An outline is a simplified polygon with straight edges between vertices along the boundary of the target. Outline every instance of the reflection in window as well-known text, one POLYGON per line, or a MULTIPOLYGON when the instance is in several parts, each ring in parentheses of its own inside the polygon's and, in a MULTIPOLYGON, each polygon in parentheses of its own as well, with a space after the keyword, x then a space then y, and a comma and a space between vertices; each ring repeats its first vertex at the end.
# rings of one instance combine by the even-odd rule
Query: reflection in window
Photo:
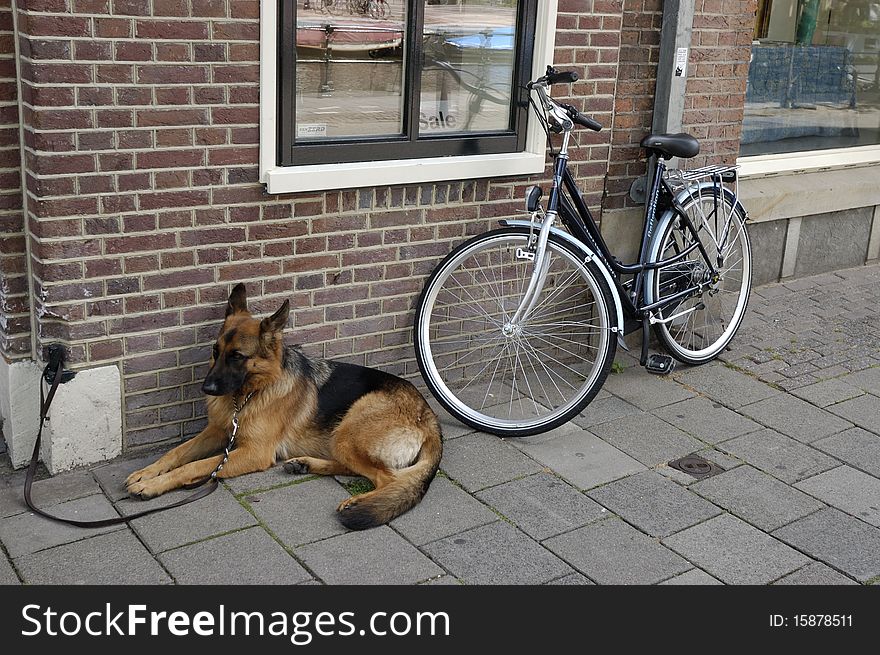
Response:
POLYGON ((442 4, 429 2, 426 7, 423 32, 425 61, 421 76, 419 133, 423 136, 440 133, 478 131, 484 132, 510 129, 511 88, 516 56, 516 3, 512 1, 484 0, 464 2, 442 4))
POLYGON ((880 0, 760 0, 756 17, 755 39, 749 73, 742 138, 741 155, 779 153, 880 144, 880 0))
POLYGON ((298 142, 327 138, 399 135, 403 133, 404 42, 406 23, 406 3, 393 0, 305 0, 296 13, 296 127, 295 138, 298 142))

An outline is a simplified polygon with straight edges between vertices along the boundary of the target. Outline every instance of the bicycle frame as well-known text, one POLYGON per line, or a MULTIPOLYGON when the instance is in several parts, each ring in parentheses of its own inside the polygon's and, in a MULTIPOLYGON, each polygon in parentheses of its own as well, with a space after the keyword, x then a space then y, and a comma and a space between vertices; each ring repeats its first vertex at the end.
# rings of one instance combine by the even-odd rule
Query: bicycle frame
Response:
POLYGON ((568 156, 561 153, 556 157, 554 180, 559 180, 562 184, 554 183, 548 203, 547 214, 553 212, 559 215, 567 229, 580 241, 586 244, 603 259, 606 265, 615 273, 614 280, 626 314, 632 319, 641 320, 651 313, 681 299, 702 291, 710 285, 702 283, 664 297, 651 304, 645 303, 644 275, 646 271, 665 267, 682 260, 698 248, 713 279, 719 275, 692 222, 675 198, 675 194, 664 177, 666 166, 663 160, 657 159, 652 166, 654 174, 646 208, 638 262, 627 264, 621 263, 613 254, 603 238, 591 212, 582 199, 574 179, 567 166, 568 156), (654 235, 658 214, 658 208, 673 210, 688 230, 694 240, 691 245, 667 259, 653 262, 649 260, 649 248, 654 235), (634 275, 631 292, 624 287, 619 275, 634 275))

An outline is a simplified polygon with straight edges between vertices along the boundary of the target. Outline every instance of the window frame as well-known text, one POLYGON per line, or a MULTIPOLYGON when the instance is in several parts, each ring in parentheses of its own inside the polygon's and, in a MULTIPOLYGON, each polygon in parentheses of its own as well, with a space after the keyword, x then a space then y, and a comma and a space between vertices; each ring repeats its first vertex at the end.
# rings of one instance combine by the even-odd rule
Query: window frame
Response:
MULTIPOLYGON (((468 154, 495 154, 522 150, 525 142, 525 127, 528 117, 528 93, 523 87, 530 79, 533 35, 536 17, 536 0, 521 0, 516 16, 516 54, 511 83, 511 99, 508 125, 505 131, 420 135, 418 126, 419 118, 415 100, 420 99, 422 67, 405 63, 401 91, 403 104, 402 119, 402 134, 367 137, 347 137, 296 144, 293 121, 285 118, 296 114, 295 82, 297 62, 295 36, 296 12, 301 10, 296 0, 279 0, 281 22, 279 59, 280 115, 285 117, 279 127, 280 131, 278 159, 281 165, 288 166, 329 163, 343 163, 387 159, 400 159, 468 154), (377 148, 385 152, 385 156, 375 157, 377 148), (291 57, 283 56, 290 51, 291 57)), ((415 10, 407 13, 404 62, 423 60, 421 37, 424 26, 424 3, 416 1, 412 4, 415 10)))
MULTIPOLYGON (((415 183, 433 181, 534 174, 544 172, 546 139, 536 120, 527 120, 525 129, 519 131, 518 143, 515 151, 417 157, 374 161, 352 161, 337 163, 309 163, 301 165, 284 165, 280 156, 281 140, 279 130, 283 115, 281 109, 281 89, 279 85, 279 56, 281 51, 280 2, 261 2, 260 107, 260 181, 264 183, 269 193, 280 193, 415 183)), ((557 0, 537 0, 530 71, 526 77, 537 78, 553 60, 557 0)))

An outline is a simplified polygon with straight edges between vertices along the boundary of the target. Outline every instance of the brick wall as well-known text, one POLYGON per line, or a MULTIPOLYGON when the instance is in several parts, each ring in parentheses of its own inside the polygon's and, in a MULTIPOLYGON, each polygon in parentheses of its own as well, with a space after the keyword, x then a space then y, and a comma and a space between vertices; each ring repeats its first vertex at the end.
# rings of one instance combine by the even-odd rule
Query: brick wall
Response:
POLYGON ((633 179, 645 173, 645 162, 638 142, 652 129, 653 105, 662 18, 662 0, 623 0, 620 59, 615 102, 612 150, 605 189, 606 195, 604 207, 607 211, 635 205, 627 196, 633 179))
POLYGON ((744 103, 755 20, 756 0, 697 0, 694 21, 694 32, 690 57, 686 101, 683 119, 683 129, 701 140, 701 153, 693 162, 694 166, 719 163, 734 164, 739 152, 744 103))
MULTIPOLYGON (((204 409, 199 388, 229 289, 238 281, 246 282, 255 312, 270 311, 288 297, 293 306, 290 337, 317 355, 343 358, 404 374, 416 373, 410 341, 411 307, 426 275, 457 241, 494 226, 499 217, 515 215, 528 179, 496 179, 268 197, 258 182, 258 0, 19 0, 28 200, 40 345, 63 340, 77 366, 120 365, 123 372, 126 444, 129 448, 190 435, 202 426, 204 409)), ((622 86, 651 70, 649 66, 624 69, 628 37, 627 14, 644 10, 617 0, 559 0, 556 64, 577 69, 583 80, 573 85, 574 103, 614 130, 578 133, 582 147, 571 159, 591 207, 599 205, 606 190, 605 176, 611 147, 634 161, 635 154, 617 141, 623 115, 651 117, 644 90, 622 86), (626 110, 620 94, 641 98, 626 110)))
POLYGON ((10 360, 29 356, 31 347, 29 303, 25 233, 22 205, 16 63, 11 0, 0 0, 0 354, 10 360))

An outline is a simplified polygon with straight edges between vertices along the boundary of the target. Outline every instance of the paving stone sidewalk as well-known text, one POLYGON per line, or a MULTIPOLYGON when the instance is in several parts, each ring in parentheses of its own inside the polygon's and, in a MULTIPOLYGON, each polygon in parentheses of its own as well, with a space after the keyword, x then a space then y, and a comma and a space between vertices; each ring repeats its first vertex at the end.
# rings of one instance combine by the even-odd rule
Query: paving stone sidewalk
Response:
MULTIPOLYGON (((191 584, 195 583, 258 584, 874 584, 880 578, 880 264, 755 288, 746 320, 730 350, 718 361, 696 368, 681 367, 668 377, 649 376, 626 352, 617 355, 624 371, 614 374, 584 415, 548 434, 508 441, 472 431, 444 415, 445 451, 440 472, 422 503, 387 526, 360 533, 346 532, 333 513, 340 500, 364 487, 358 479, 286 475, 281 468, 230 480, 208 499, 113 528, 84 530, 46 521, 29 513, 20 498, 23 472, 0 467, 0 583, 191 584), (668 466, 669 461, 696 452, 719 467, 718 474, 699 480, 668 466)), ((121 485, 126 475, 153 459, 139 455, 36 482, 35 501, 65 515, 92 518, 123 514, 180 497, 178 492, 146 503, 127 499, 121 485)))

